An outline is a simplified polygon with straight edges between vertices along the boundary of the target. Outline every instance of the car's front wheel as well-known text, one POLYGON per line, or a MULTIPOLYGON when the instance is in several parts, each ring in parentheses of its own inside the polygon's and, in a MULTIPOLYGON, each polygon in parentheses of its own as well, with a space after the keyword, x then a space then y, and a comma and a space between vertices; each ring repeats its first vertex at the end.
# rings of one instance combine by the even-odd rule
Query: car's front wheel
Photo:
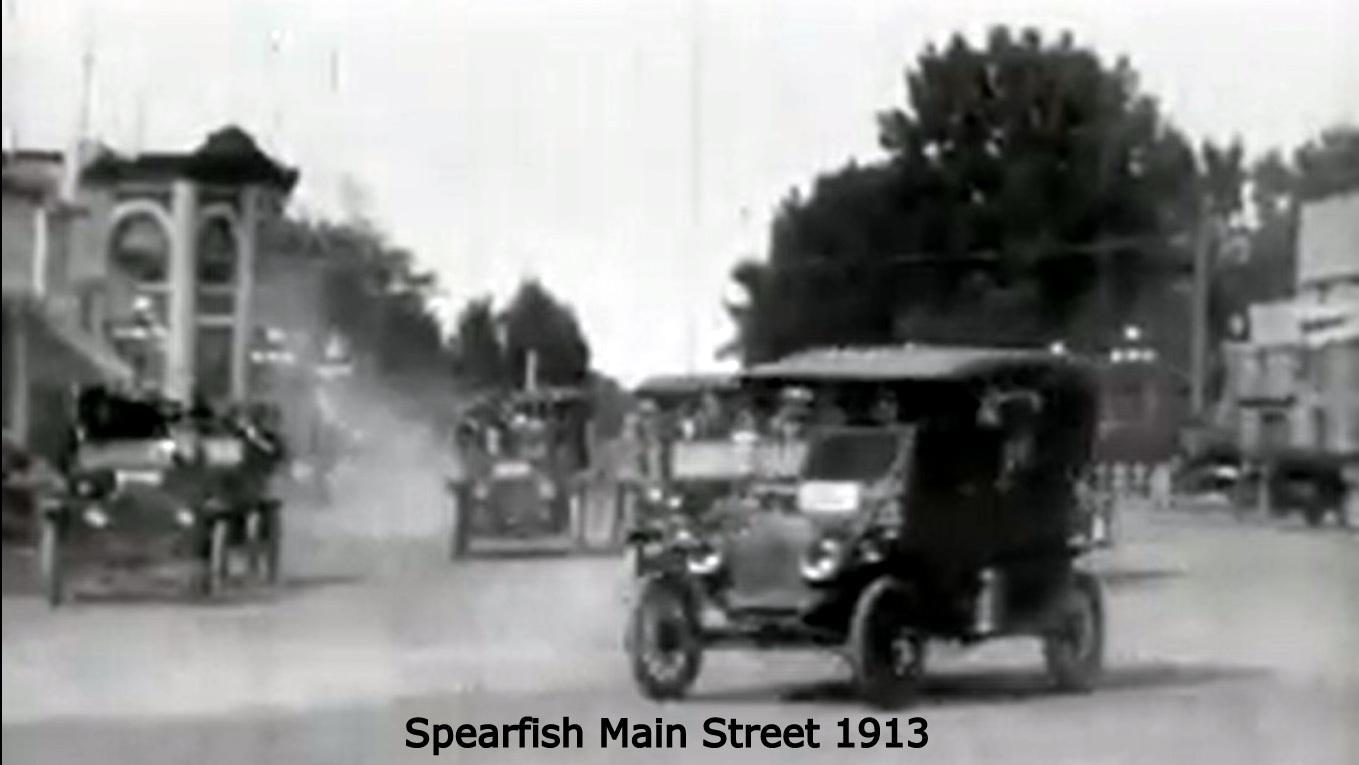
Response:
POLYGON ((252 512, 247 521, 247 538, 250 551, 250 565, 252 574, 266 585, 275 585, 280 577, 279 564, 281 545, 281 515, 279 506, 267 504, 252 512))
POLYGON ((450 507, 450 557, 455 560, 466 556, 468 548, 468 525, 471 509, 470 505, 471 493, 461 486, 449 485, 447 494, 450 507))
POLYGON ((64 603, 67 598, 65 575, 62 558, 60 526, 57 518, 49 516, 42 518, 39 538, 39 571, 44 594, 50 606, 54 608, 64 603))
POLYGON ((229 525, 226 519, 217 518, 210 521, 208 532, 207 548, 200 575, 200 589, 203 596, 210 598, 218 596, 224 588, 227 570, 227 556, 229 525))
POLYGON ((650 580, 644 584, 633 608, 628 631, 628 647, 634 678, 644 695, 652 699, 672 699, 682 697, 694 683, 701 668, 703 648, 700 627, 697 617, 680 587, 674 583, 661 580, 650 580))
POLYGON ((1104 643, 1104 615, 1102 594, 1097 580, 1090 574, 1079 572, 1061 596, 1053 621, 1043 636, 1044 655, 1048 672, 1057 688, 1064 691, 1087 691, 1092 688, 1102 671, 1104 643))
POLYGON ((926 639, 910 625, 910 603, 907 591, 901 583, 890 577, 882 577, 871 583, 858 597, 851 619, 848 642, 848 650, 857 690, 864 699, 876 706, 888 709, 903 705, 913 698, 923 677, 926 653, 926 639))

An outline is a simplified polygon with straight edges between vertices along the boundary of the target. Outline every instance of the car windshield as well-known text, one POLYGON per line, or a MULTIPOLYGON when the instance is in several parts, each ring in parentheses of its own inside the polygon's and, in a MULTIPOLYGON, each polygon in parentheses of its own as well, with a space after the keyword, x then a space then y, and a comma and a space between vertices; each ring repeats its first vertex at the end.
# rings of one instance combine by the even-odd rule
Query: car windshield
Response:
POLYGON ((897 432, 883 430, 879 431, 833 432, 820 435, 812 440, 804 463, 803 478, 810 480, 833 481, 859 481, 879 478, 890 469, 897 455, 900 441, 897 432))
POLYGON ((168 420, 164 411, 153 402, 107 396, 87 398, 81 402, 80 421, 87 437, 90 441, 140 440, 162 438, 168 434, 168 420))

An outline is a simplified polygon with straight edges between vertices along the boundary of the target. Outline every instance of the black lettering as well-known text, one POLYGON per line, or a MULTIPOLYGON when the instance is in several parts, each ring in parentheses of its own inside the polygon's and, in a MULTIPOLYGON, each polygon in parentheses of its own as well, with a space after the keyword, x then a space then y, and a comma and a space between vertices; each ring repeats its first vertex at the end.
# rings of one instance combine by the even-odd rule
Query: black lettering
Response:
POLYGON ((927 724, 927 720, 923 717, 910 717, 907 722, 911 725, 912 730, 919 738, 906 743, 911 748, 922 748, 928 743, 927 724))
POLYGON ((687 729, 681 724, 673 723, 665 725, 665 741, 663 745, 666 748, 687 748, 687 729), (679 743, 675 743, 677 738, 679 743))
POLYGON ((820 724, 816 722, 811 718, 808 718, 805 728, 808 748, 820 748, 821 744, 817 739, 816 735, 820 728, 820 724))
POLYGON ((415 717, 409 719, 407 723, 406 729, 408 736, 404 744, 409 748, 422 748, 428 745, 429 741, 429 734, 420 728, 420 726, 428 726, 429 720, 423 717, 415 717), (413 743, 411 736, 417 737, 413 743))
POLYGON ((725 718, 715 717, 711 717, 704 721, 703 728, 705 737, 702 743, 705 748, 721 748, 726 745, 726 736, 723 726, 727 721, 725 718), (711 741, 708 737, 712 737, 711 741))
POLYGON ((460 748, 473 748, 476 746, 477 730, 476 726, 469 724, 463 724, 458 726, 456 733, 456 742, 460 748))
POLYGON ((563 738, 565 739, 563 746, 568 747, 583 748, 583 728, 568 717, 564 717, 562 725, 564 732, 563 738), (572 743, 572 736, 574 733, 574 743, 572 743))
POLYGON ((607 748, 609 741, 613 740, 621 743, 625 749, 628 745, 627 739, 628 721, 628 717, 620 718, 616 724, 613 724, 609 717, 601 718, 601 748, 607 748))
POLYGON ((500 735, 498 729, 493 724, 484 724, 479 727, 478 744, 481 748, 492 749, 499 748, 500 744, 500 735))
POLYGON ((453 742, 453 727, 447 724, 436 724, 433 729, 434 732, 432 754, 438 755, 441 750, 450 747, 453 742))

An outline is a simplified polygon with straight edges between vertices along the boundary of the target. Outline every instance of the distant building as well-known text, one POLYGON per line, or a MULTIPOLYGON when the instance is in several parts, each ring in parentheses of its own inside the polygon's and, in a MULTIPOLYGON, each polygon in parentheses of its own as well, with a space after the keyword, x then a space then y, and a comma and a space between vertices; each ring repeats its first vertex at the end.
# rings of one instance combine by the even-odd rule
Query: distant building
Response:
POLYGON ((1250 453, 1285 447, 1305 448, 1346 455, 1359 455, 1359 190, 1307 204, 1302 211, 1297 253, 1298 265, 1294 297, 1284 301, 1251 307, 1248 340, 1228 346, 1230 419, 1235 425, 1240 444, 1250 453))
POLYGON ((16 151, 4 154, 5 428, 23 443, 35 435, 34 400, 60 395, 60 386, 88 377, 151 386, 180 401, 198 395, 217 400, 246 398, 249 388, 249 346, 254 335, 253 303, 258 232, 263 217, 278 212, 298 175, 264 154, 244 131, 230 127, 212 133, 197 150, 186 153, 145 153, 127 157, 99 147, 82 153, 75 168, 58 152, 16 151), (51 356, 37 344, 46 336, 60 337, 73 361, 47 373, 37 367, 51 356))

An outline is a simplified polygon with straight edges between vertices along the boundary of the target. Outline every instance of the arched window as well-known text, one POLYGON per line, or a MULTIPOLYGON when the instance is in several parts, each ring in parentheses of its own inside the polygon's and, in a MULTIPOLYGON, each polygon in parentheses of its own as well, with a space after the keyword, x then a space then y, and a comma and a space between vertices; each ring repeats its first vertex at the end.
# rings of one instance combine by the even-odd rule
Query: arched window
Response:
POLYGON ((168 236, 160 221, 149 213, 139 212, 128 215, 118 223, 111 240, 110 262, 116 270, 139 286, 164 285, 168 279, 170 256, 170 244, 168 236))
POLYGON ((221 217, 214 216, 205 221, 200 228, 197 251, 197 260, 198 268, 197 281, 200 286, 231 286, 235 283, 237 266, 237 240, 230 221, 221 217))

